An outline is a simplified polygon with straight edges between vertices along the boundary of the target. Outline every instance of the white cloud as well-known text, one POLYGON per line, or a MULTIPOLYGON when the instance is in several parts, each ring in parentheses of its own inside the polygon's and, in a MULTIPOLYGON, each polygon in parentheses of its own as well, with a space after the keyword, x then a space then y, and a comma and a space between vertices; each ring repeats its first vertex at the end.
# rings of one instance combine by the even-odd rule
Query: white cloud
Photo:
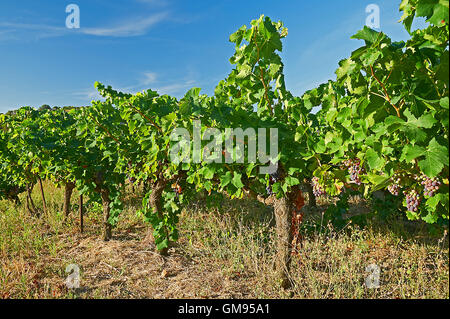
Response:
MULTIPOLYGON (((186 92, 193 87, 197 86, 200 84, 191 77, 189 76, 179 79, 159 80, 162 77, 156 72, 148 71, 142 73, 134 85, 123 86, 117 83, 107 82, 101 82, 106 85, 111 85, 113 89, 119 92, 134 94, 150 89, 161 95, 165 94, 175 96, 179 98, 183 97, 186 92)), ((79 90, 71 93, 71 95, 76 97, 81 100, 86 101, 85 104, 93 100, 101 100, 103 99, 99 94, 95 88, 87 88, 89 89, 79 90)))
POLYGON ((149 71, 142 73, 142 75, 135 85, 130 86, 118 89, 120 91, 134 94, 140 91, 150 89, 156 91, 160 94, 182 94, 193 86, 197 82, 190 77, 186 77, 183 79, 175 79, 169 80, 165 79, 161 81, 160 76, 157 72, 149 71))
POLYGON ((80 98, 81 99, 89 100, 90 101, 100 99, 101 97, 97 90, 95 89, 85 89, 87 90, 82 90, 75 92, 72 93, 73 96, 76 96, 80 98))
POLYGON ((0 41, 5 40, 13 39, 17 38, 13 35, 14 30, 0 30, 0 41))
POLYGON ((107 37, 129 37, 143 35, 153 26, 167 18, 169 14, 166 12, 161 12, 144 18, 134 19, 114 25, 110 27, 83 27, 83 24, 80 29, 68 29, 64 27, 58 27, 49 25, 37 24, 16 23, 4 22, 0 22, 0 28, 4 28, 0 32, 0 40, 19 39, 23 40, 31 37, 37 39, 52 37, 57 37, 76 33, 94 36, 107 37))
POLYGON ((165 80, 161 81, 157 72, 148 71, 143 73, 141 80, 135 85, 127 88, 127 92, 133 93, 144 90, 151 89, 158 92, 160 94, 178 95, 180 96, 184 94, 187 90, 191 88, 195 85, 196 81, 192 79, 192 74, 180 79, 165 80))
POLYGON ((148 72, 144 73, 144 79, 142 81, 142 85, 147 85, 155 83, 157 80, 157 73, 153 72, 148 72))
POLYGON ((167 95, 178 94, 176 95, 184 94, 187 90, 191 88, 195 85, 195 81, 193 80, 186 80, 179 83, 175 83, 161 86, 153 88, 152 89, 156 91, 160 94, 169 94, 167 95))
POLYGON ((107 28, 79 28, 80 32, 85 34, 99 36, 124 37, 133 36, 137 36, 145 34, 152 26, 162 21, 169 16, 167 12, 162 12, 145 18, 139 19, 134 19, 130 21, 114 26, 107 28))
POLYGON ((0 40, 15 39, 19 39, 23 40, 26 36, 30 37, 31 36, 38 39, 48 37, 61 36, 70 31, 66 28, 39 24, 13 23, 5 22, 0 22, 0 27, 4 28, 3 33, 8 35, 8 37, 4 37, 0 35, 0 40))

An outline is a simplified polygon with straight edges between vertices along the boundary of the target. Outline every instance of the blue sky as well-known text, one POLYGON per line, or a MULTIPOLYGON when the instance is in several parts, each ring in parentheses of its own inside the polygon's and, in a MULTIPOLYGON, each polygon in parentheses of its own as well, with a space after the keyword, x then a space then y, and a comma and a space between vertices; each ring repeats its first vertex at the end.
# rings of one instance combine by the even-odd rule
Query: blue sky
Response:
POLYGON ((329 79, 334 79, 338 61, 349 56, 351 51, 361 46, 361 41, 349 39, 358 30, 362 28, 368 15, 365 11, 366 6, 373 3, 380 7, 381 29, 395 40, 407 39, 408 35, 401 24, 397 23, 401 15, 398 10, 399 0, 368 1, 342 0, 327 0, 317 1, 295 0, 276 1, 270 0, 217 0, 211 1, 173 0, 1 0, 0 5, 0 113, 26 105, 37 107, 43 104, 54 106, 89 105, 91 100, 98 99, 93 84, 98 81, 123 91, 135 92, 150 88, 158 90, 160 94, 170 94, 181 98, 190 87, 202 87, 203 93, 212 94, 217 83, 228 75, 232 67, 229 61, 235 47, 228 41, 229 35, 242 26, 264 14, 275 20, 282 20, 290 31, 284 42, 283 58, 287 85, 294 95, 298 95, 329 79), (80 7, 81 29, 66 29, 65 24, 67 14, 64 8, 72 2, 80 7))

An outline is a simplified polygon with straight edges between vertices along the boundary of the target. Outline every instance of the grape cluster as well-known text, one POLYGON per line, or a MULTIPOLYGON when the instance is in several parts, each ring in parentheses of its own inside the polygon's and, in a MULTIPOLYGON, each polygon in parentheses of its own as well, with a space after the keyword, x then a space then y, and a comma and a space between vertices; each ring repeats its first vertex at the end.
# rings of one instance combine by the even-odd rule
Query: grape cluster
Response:
POLYGON ((313 177, 312 180, 313 192, 314 196, 318 197, 321 196, 325 195, 326 193, 324 189, 319 183, 319 178, 315 177, 313 177))
POLYGON ((416 190, 413 189, 409 191, 405 191, 406 198, 407 210, 413 212, 417 212, 419 206, 421 202, 421 198, 416 190))
POLYGON ((433 197, 435 194, 439 189, 441 185, 441 183, 437 177, 433 178, 429 178, 429 177, 423 174, 418 179, 424 187, 424 195, 426 196, 433 197))
POLYGON ((278 182, 279 178, 280 178, 278 170, 277 171, 271 174, 270 173, 269 180, 269 184, 266 188, 266 190, 269 196, 273 195, 272 186, 274 184, 277 182, 278 182))
POLYGON ((349 167, 352 165, 352 160, 350 159, 346 160, 343 162, 344 167, 348 168, 349 167))
POLYGON ((399 195, 399 190, 400 186, 396 183, 389 185, 387 189, 388 189, 388 190, 392 195, 397 196, 399 195))
POLYGON ((278 169, 277 171, 273 172, 275 173, 270 174, 270 180, 274 183, 276 183, 279 179, 280 176, 279 175, 278 169))
POLYGON ((388 186, 388 190, 392 195, 396 196, 400 195, 399 194, 400 185, 399 185, 401 180, 400 175, 396 173, 392 178, 391 180, 392 182, 393 183, 388 186))
POLYGON ((355 159, 351 159, 344 161, 344 165, 348 168, 348 171, 350 175, 351 180, 357 184, 357 185, 361 185, 361 182, 360 175, 365 173, 364 169, 361 165, 361 163, 360 159, 356 158, 355 159))

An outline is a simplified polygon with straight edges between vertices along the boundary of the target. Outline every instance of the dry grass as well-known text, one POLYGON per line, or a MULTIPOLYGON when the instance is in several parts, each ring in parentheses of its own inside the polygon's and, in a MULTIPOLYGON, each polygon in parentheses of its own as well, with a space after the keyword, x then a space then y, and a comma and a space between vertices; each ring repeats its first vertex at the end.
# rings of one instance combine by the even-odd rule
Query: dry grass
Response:
MULTIPOLYGON (((375 222, 364 230, 350 224, 340 232, 324 227, 308 231, 297 254, 293 258, 291 277, 293 288, 289 290, 279 288, 273 267, 274 244, 273 213, 269 209, 251 200, 223 201, 220 211, 208 209, 200 203, 194 204, 182 214, 180 225, 180 240, 167 257, 158 255, 153 244, 144 240, 146 226, 136 212, 140 200, 133 194, 126 195, 127 204, 111 241, 106 243, 100 240, 100 207, 90 207, 85 220, 85 234, 79 234, 77 217, 65 223, 61 215, 63 191, 46 184, 49 214, 40 218, 31 218, 20 205, 17 209, 7 202, 0 202, 0 298, 449 298, 449 253, 448 238, 444 236, 431 237, 418 227, 401 224, 389 225, 375 222), (73 290, 67 289, 64 283, 66 276, 65 269, 68 264, 77 264, 81 271, 81 288, 73 290), (380 289, 365 288, 366 267, 374 262, 381 268, 380 289)), ((313 220, 319 220, 325 206, 314 209, 306 207, 307 225, 313 220)), ((355 199, 352 203, 351 211, 371 209, 364 201, 355 199)), ((35 198, 37 206, 41 204, 36 191, 35 198)), ((76 209, 76 198, 72 204, 76 209)), ((326 205, 326 201, 318 204, 326 205)))

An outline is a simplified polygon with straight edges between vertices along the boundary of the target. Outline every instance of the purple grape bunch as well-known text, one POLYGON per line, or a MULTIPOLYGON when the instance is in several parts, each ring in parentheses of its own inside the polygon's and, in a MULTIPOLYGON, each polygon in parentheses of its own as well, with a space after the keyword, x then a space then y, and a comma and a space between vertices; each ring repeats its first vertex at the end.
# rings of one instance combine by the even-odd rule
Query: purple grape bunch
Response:
POLYGON ((399 195, 400 185, 399 186, 401 179, 398 174, 394 174, 394 175, 392 178, 392 185, 391 183, 388 187, 388 190, 392 195, 397 196, 399 195))
POLYGON ((322 196, 326 194, 326 192, 323 187, 319 184, 319 178, 317 177, 313 177, 312 179, 313 193, 315 197, 317 197, 322 196))
POLYGON ((411 189, 413 190, 405 191, 406 198, 407 210, 411 212, 417 212, 418 210, 418 208, 421 202, 421 198, 417 191, 415 189, 411 189))
POLYGON ((388 190, 392 195, 397 196, 399 195, 399 185, 395 183, 393 184, 392 184, 388 186, 388 190))
POLYGON ((269 180, 269 184, 266 188, 266 190, 269 196, 273 195, 272 186, 274 184, 277 182, 278 182, 279 178, 280 178, 278 170, 277 171, 271 174, 270 173, 269 180))
POLYGON ((437 177, 431 178, 423 174, 419 177, 420 184, 421 183, 424 187, 424 195, 432 198, 439 189, 441 185, 441 183, 437 177))
POLYGON ((270 180, 272 183, 276 183, 279 179, 280 176, 279 175, 278 169, 277 171, 271 174, 270 175, 270 180))
POLYGON ((354 158, 356 159, 351 159, 344 161, 344 165, 348 168, 348 171, 350 175, 351 180, 357 184, 357 185, 361 185, 362 183, 360 177, 360 175, 365 173, 365 169, 361 166, 361 162, 359 158, 354 158))

